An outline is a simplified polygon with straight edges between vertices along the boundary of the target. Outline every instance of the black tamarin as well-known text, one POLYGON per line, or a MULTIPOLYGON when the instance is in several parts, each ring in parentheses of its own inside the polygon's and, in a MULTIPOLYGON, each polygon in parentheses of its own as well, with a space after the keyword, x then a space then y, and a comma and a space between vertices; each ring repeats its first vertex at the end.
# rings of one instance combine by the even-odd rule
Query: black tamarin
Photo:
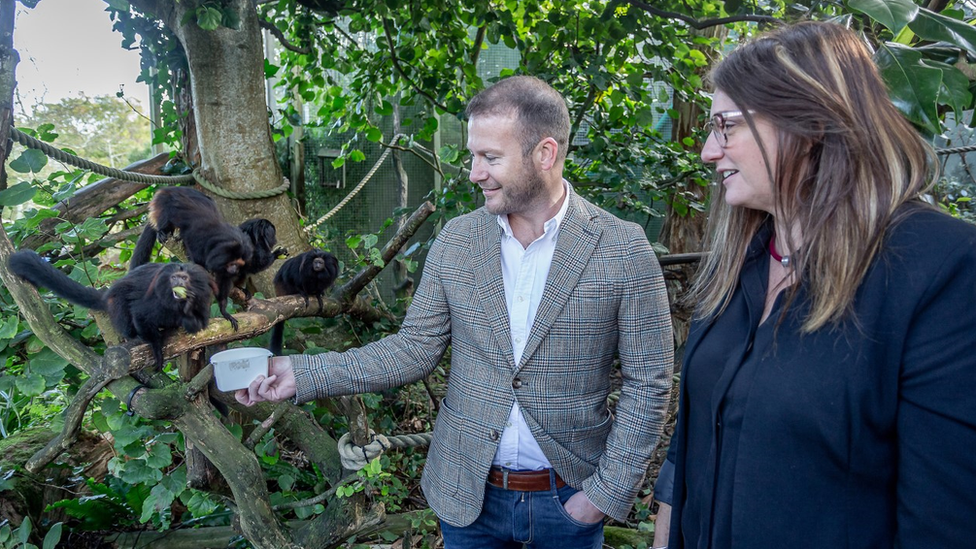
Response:
POLYGON ((253 247, 250 240, 240 228, 225 222, 219 213, 213 200, 195 189, 184 187, 165 187, 158 190, 149 204, 148 222, 136 245, 130 264, 131 269, 148 263, 156 240, 164 244, 177 229, 189 260, 202 266, 214 276, 216 287, 216 297, 221 315, 237 330, 239 323, 226 311, 227 301, 230 291, 245 265, 252 261, 253 247))
POLYGON ((276 259, 282 259, 288 257, 288 252, 286 248, 277 245, 276 228, 271 221, 261 218, 255 218, 244 222, 238 227, 249 239, 253 249, 252 259, 244 265, 235 281, 235 285, 240 287, 248 300, 251 296, 246 286, 248 276, 259 273, 271 266, 276 259))
POLYGON ((150 263, 131 270, 122 278, 116 281, 106 290, 85 286, 71 279, 33 251, 24 250, 11 255, 9 262, 10 270, 36 287, 44 287, 71 303, 99 311, 107 312, 114 328, 126 339, 138 338, 150 345, 158 369, 164 366, 163 347, 167 336, 181 326, 187 333, 194 333, 206 328, 210 318, 210 305, 213 293, 211 276, 199 265, 175 263, 150 263))
MULTIPOLYGON (((277 296, 292 295, 299 295, 303 297, 307 307, 309 300, 309 296, 316 296, 321 311, 324 305, 321 297, 334 282, 338 275, 338 260, 331 254, 321 250, 310 250, 287 260, 275 275, 274 282, 277 296)), ((283 347, 283 333, 284 323, 280 322, 272 329, 270 349, 273 354, 280 355, 283 347)))

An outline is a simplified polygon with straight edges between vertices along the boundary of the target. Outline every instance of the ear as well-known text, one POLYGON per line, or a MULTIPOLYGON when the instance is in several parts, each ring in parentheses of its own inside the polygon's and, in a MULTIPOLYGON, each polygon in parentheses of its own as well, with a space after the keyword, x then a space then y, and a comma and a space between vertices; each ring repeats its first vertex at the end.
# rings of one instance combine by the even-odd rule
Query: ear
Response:
POLYGON ((559 150, 559 146, 553 137, 545 137, 536 147, 534 153, 535 159, 541 169, 547 171, 552 169, 555 164, 558 157, 559 150))

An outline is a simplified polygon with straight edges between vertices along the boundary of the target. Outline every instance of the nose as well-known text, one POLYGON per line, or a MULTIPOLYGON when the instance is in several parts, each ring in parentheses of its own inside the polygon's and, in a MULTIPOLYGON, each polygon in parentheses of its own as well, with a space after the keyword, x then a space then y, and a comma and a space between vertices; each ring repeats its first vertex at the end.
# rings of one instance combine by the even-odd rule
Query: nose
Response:
POLYGON ((471 162, 471 168, 469 176, 469 180, 474 183, 478 183, 487 180, 488 176, 488 172, 484 167, 484 162, 476 156, 473 156, 471 162))
POLYGON ((702 161, 706 163, 715 163, 724 156, 724 149, 718 144, 718 139, 713 132, 709 132, 708 136, 704 144, 700 154, 702 161))

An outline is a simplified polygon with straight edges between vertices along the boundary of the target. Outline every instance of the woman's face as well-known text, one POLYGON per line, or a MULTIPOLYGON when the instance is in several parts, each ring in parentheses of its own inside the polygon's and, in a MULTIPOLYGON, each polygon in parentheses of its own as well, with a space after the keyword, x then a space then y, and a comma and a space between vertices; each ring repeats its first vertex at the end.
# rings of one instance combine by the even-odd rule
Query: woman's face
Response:
POLYGON ((716 90, 713 96, 711 114, 713 122, 713 131, 709 133, 701 153, 702 160, 707 163, 714 163, 721 184, 725 186, 724 200, 730 205, 765 211, 775 215, 775 205, 772 182, 760 147, 762 143, 771 162, 776 162, 778 151, 777 129, 759 117, 753 116, 756 129, 755 135, 743 117, 742 110, 736 105, 720 90, 716 90))

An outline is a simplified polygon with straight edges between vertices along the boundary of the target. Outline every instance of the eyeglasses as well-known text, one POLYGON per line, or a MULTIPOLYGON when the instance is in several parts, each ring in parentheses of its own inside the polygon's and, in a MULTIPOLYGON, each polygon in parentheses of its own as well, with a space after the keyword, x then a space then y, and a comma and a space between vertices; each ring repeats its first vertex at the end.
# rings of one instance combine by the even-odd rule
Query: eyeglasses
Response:
MULTIPOLYGON (((730 131, 739 123, 730 119, 743 118, 743 112, 738 109, 733 111, 725 111, 714 114, 706 123, 704 129, 715 136, 720 147, 724 149, 728 146, 728 142, 730 131)), ((749 111, 751 115, 753 111, 749 111)))

